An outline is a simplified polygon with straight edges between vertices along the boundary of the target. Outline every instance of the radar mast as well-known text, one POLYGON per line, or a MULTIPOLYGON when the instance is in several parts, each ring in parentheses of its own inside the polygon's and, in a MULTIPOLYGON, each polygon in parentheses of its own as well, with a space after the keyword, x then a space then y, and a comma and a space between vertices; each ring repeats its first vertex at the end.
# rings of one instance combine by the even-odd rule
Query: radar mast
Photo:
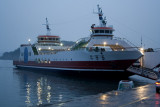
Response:
POLYGON ((99 15, 99 26, 102 27, 106 27, 106 22, 107 24, 106 19, 106 17, 103 17, 103 13, 101 7, 100 9, 99 5, 97 5, 98 10, 99 11, 95 13, 99 15))
POLYGON ((46 25, 47 33, 46 35, 51 35, 51 31, 50 33, 51 29, 49 27, 48 19, 46 17, 46 24, 42 24, 45 25, 46 25))

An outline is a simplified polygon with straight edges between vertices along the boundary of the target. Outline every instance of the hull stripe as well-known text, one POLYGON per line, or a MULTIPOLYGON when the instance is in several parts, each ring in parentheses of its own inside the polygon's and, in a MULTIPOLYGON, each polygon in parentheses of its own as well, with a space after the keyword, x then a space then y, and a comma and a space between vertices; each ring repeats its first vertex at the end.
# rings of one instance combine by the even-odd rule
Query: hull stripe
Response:
POLYGON ((118 71, 122 72, 125 70, 121 70, 107 69, 109 70, 103 69, 77 69, 63 68, 59 68, 49 67, 45 67, 31 66, 17 65, 17 67, 26 68, 30 68, 43 69, 49 69, 58 70, 62 70, 75 71, 118 71))
POLYGON ((23 61, 13 61, 13 65, 17 66, 18 67, 22 66, 24 67, 28 67, 26 66, 30 67, 35 68, 37 67, 42 68, 56 69, 69 70, 84 71, 88 70, 89 71, 99 70, 100 71, 112 71, 110 70, 114 71, 115 69, 115 71, 119 70, 122 71, 128 68, 131 64, 135 62, 137 60, 118 60, 116 61, 53 61, 49 63, 38 63, 34 61, 28 61, 28 63, 24 63, 23 61))

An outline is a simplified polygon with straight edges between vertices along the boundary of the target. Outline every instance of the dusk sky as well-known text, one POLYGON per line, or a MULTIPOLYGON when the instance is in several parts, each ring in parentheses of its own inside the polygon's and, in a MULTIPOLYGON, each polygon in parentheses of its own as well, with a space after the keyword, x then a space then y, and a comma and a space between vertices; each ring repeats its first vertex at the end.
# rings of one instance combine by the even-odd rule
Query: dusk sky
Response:
POLYGON ((115 37, 119 37, 127 39, 136 45, 140 47, 141 39, 141 35, 143 39, 143 46, 146 48, 160 48, 160 0, 0 0, 0 53, 8 51, 12 51, 19 47, 21 43, 24 44, 28 43, 27 39, 31 38, 31 43, 35 43, 38 35, 42 35, 46 34, 46 29, 44 25, 45 23, 45 18, 47 17, 49 21, 52 35, 59 35, 61 38, 61 40, 75 41, 83 37, 90 37, 90 26, 93 24, 99 24, 97 14, 93 14, 93 10, 97 12, 97 4, 99 4, 103 11, 104 15, 107 19, 107 25, 113 25, 115 31, 114 33, 115 37))

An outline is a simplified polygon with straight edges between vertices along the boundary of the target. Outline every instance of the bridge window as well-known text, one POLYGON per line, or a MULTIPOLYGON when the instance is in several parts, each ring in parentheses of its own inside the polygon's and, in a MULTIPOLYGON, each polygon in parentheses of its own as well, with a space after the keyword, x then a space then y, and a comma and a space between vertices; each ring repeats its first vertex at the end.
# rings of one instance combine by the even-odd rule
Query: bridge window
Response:
POLYGON ((109 30, 105 30, 105 33, 109 33, 109 30))
POLYGON ((95 30, 95 33, 99 33, 100 31, 99 30, 95 30))
POLYGON ((112 30, 110 30, 111 35, 112 34, 112 30))
POLYGON ((100 33, 104 33, 104 30, 100 30, 100 33))

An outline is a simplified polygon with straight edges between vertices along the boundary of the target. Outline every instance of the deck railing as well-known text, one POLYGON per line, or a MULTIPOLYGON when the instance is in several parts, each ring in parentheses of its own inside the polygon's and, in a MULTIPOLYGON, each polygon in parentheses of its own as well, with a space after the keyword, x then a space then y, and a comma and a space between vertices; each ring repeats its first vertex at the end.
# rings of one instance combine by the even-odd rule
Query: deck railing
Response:
POLYGON ((138 49, 141 47, 138 47, 134 44, 125 38, 115 37, 113 37, 113 39, 120 40, 122 40, 129 44, 130 46, 135 48, 138 49))

